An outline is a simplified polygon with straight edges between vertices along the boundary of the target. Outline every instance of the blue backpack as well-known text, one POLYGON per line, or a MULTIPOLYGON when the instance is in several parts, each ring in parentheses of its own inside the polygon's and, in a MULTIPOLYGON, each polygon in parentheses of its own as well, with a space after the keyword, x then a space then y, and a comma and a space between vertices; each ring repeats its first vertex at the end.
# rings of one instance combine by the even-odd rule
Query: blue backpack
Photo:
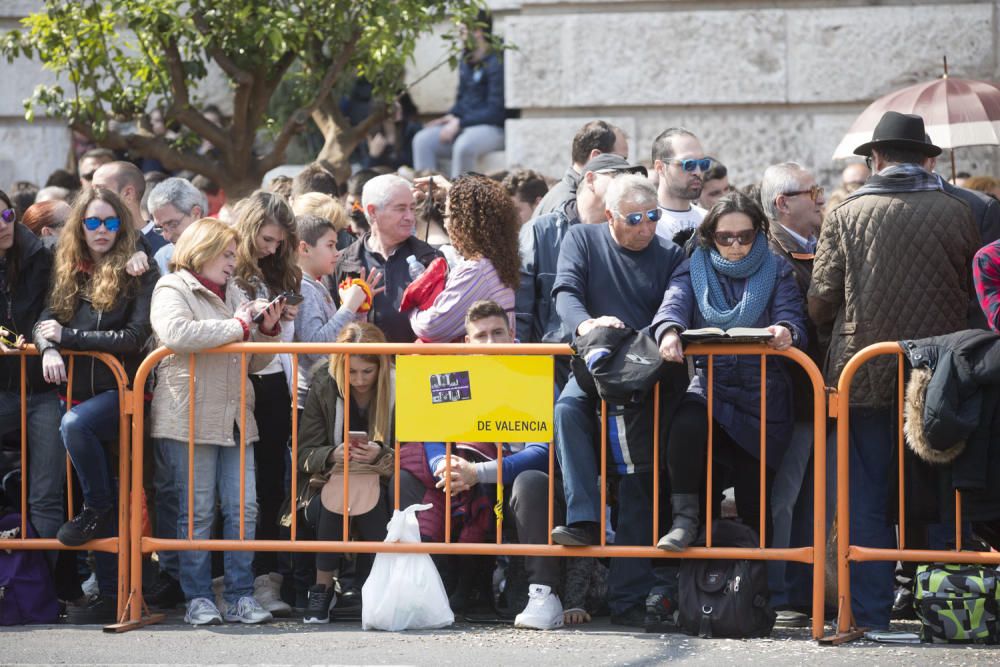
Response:
MULTIPOLYGON (((59 608, 50 571, 43 551, 3 549, 4 540, 15 540, 21 536, 21 516, 17 513, 10 513, 0 517, 0 626, 53 623, 57 621, 59 608)), ((29 523, 27 538, 37 537, 29 523)))

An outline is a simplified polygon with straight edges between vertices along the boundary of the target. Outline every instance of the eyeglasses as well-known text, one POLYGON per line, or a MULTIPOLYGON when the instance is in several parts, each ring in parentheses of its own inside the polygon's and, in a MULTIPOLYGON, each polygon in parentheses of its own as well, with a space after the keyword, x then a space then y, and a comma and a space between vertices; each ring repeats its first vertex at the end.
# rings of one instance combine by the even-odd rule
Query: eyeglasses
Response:
POLYGON ((814 203, 819 201, 822 197, 824 192, 824 188, 815 184, 808 189, 796 191, 786 192, 782 194, 789 197, 804 194, 808 194, 810 198, 814 203))
POLYGON ((872 156, 869 156, 865 157, 865 164, 869 170, 870 171, 874 170, 873 169, 873 158, 872 156))
POLYGON ((158 225, 153 226, 157 231, 161 232, 164 230, 172 230, 176 228, 181 224, 182 220, 171 220, 158 225))
POLYGON ((103 224, 108 231, 113 233, 118 231, 121 225, 121 221, 119 217, 115 216, 108 217, 103 219, 95 216, 84 218, 83 223, 87 230, 91 231, 95 231, 103 224))
POLYGON ((644 217, 651 221, 655 222, 659 221, 662 216, 662 212, 658 207, 644 212, 635 212, 625 215, 617 211, 614 212, 621 217, 631 226, 636 226, 643 222, 644 217))
POLYGON ((714 164, 714 159, 705 157, 707 158, 693 159, 684 159, 670 158, 663 161, 665 162, 674 163, 680 165, 681 169, 686 172, 693 172, 697 170, 704 172, 708 170, 714 164))
POLYGON ((8 208, 0 211, 0 215, 4 222, 9 224, 15 222, 16 218, 16 211, 12 208, 8 208))
POLYGON ((747 246, 753 243, 757 235, 757 231, 752 229, 736 232, 715 232, 713 237, 716 243, 722 246, 728 247, 733 245, 738 242, 741 246, 747 246))

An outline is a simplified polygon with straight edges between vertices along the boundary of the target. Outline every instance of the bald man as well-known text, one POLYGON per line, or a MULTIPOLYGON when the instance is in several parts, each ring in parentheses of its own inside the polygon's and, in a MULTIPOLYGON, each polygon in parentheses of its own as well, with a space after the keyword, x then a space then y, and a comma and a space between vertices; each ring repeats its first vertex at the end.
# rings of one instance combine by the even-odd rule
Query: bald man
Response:
POLYGON ((146 186, 145 178, 141 170, 132 163, 125 161, 115 161, 100 166, 94 173, 92 181, 94 187, 104 188, 115 192, 122 200, 129 212, 134 226, 141 233, 148 243, 151 249, 150 256, 167 243, 165 239, 155 231, 153 221, 147 222, 142 215, 140 206, 146 186))

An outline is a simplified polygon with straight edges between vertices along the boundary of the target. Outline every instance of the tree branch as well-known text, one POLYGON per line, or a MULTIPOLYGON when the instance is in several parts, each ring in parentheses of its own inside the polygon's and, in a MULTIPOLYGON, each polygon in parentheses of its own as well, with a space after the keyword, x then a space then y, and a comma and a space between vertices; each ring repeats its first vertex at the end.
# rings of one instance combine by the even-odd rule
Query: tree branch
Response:
POLYGON ((224 130, 210 121, 200 112, 191 106, 185 71, 176 39, 172 39, 163 44, 166 66, 171 83, 172 103, 166 113, 181 122, 197 134, 225 152, 230 145, 230 137, 224 130))
POLYGON ((237 84, 246 85, 252 84, 253 78, 251 73, 240 67, 223 51, 212 43, 210 36, 211 29, 209 25, 201 15, 196 12, 191 12, 194 24, 206 41, 206 51, 226 74, 230 76, 237 84))

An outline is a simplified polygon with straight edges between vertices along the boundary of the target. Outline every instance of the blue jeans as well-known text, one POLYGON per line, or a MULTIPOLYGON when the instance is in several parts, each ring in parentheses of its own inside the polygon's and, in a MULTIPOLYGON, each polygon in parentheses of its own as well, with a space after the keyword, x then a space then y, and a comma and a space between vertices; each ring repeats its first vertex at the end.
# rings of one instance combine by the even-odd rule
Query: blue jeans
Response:
MULTIPOLYGON (((55 390, 28 394, 27 402, 27 430, 28 460, 27 464, 29 518, 39 537, 53 538, 65 519, 65 513, 63 487, 65 483, 65 452, 58 428, 61 418, 61 407, 55 390)), ((0 392, 0 438, 20 428, 20 393, 0 392)))
MULTIPOLYGON (((614 546, 649 546, 655 542, 652 523, 653 487, 653 472, 624 475, 618 479, 618 504, 614 546)), ((608 582, 608 601, 611 614, 622 614, 635 605, 643 604, 651 588, 658 583, 665 583, 660 579, 675 575, 676 571, 659 564, 659 572, 655 571, 650 558, 611 558, 608 582)))
MULTIPOLYGON (((771 492, 772 548, 796 547, 812 545, 812 490, 809 486, 814 478, 810 470, 813 448, 813 422, 797 422, 794 427, 792 439, 776 472, 771 492)), ((811 567, 801 563, 781 561, 768 561, 767 566, 772 605, 776 607, 790 606, 797 607, 808 606, 811 598, 811 567)))
POLYGON ((569 525, 581 522, 599 522, 601 509, 598 479, 600 472, 598 455, 594 442, 599 426, 595 410, 596 400, 585 394, 574 377, 570 377, 559 397, 554 410, 554 419, 556 454, 562 473, 566 502, 566 520, 569 525))
MULTIPOLYGON (((223 538, 229 540, 239 540, 240 512, 240 446, 194 445, 194 478, 193 539, 210 539, 217 503, 221 508, 223 519, 223 538)), ((206 551, 180 551, 178 555, 181 586, 188 601, 197 598, 215 599, 212 592, 211 552, 206 551)), ((163 448, 171 467, 174 491, 178 500, 177 535, 178 539, 186 539, 188 534, 188 442, 163 440, 163 448)), ((253 551, 225 551, 224 556, 225 581, 224 597, 227 602, 234 603, 242 596, 252 596, 254 579, 252 569, 253 551)), ((244 533, 245 539, 254 539, 257 510, 254 456, 253 445, 247 444, 245 454, 244 533)))
MULTIPOLYGON (((179 501, 173 479, 173 471, 167 451, 171 441, 160 439, 153 439, 154 470, 153 481, 155 492, 155 516, 156 538, 176 539, 179 513, 178 508, 179 501)), ((162 551, 158 553, 159 570, 176 580, 180 579, 179 562, 179 551, 162 551)))
POLYGON ((441 142, 440 137, 441 126, 425 127, 415 135, 412 143, 414 167, 417 171, 424 170, 439 171, 438 158, 451 157, 451 177, 454 178, 475 169, 477 160, 481 155, 504 149, 504 128, 490 125, 473 125, 462 129, 459 135, 451 142, 441 142))

